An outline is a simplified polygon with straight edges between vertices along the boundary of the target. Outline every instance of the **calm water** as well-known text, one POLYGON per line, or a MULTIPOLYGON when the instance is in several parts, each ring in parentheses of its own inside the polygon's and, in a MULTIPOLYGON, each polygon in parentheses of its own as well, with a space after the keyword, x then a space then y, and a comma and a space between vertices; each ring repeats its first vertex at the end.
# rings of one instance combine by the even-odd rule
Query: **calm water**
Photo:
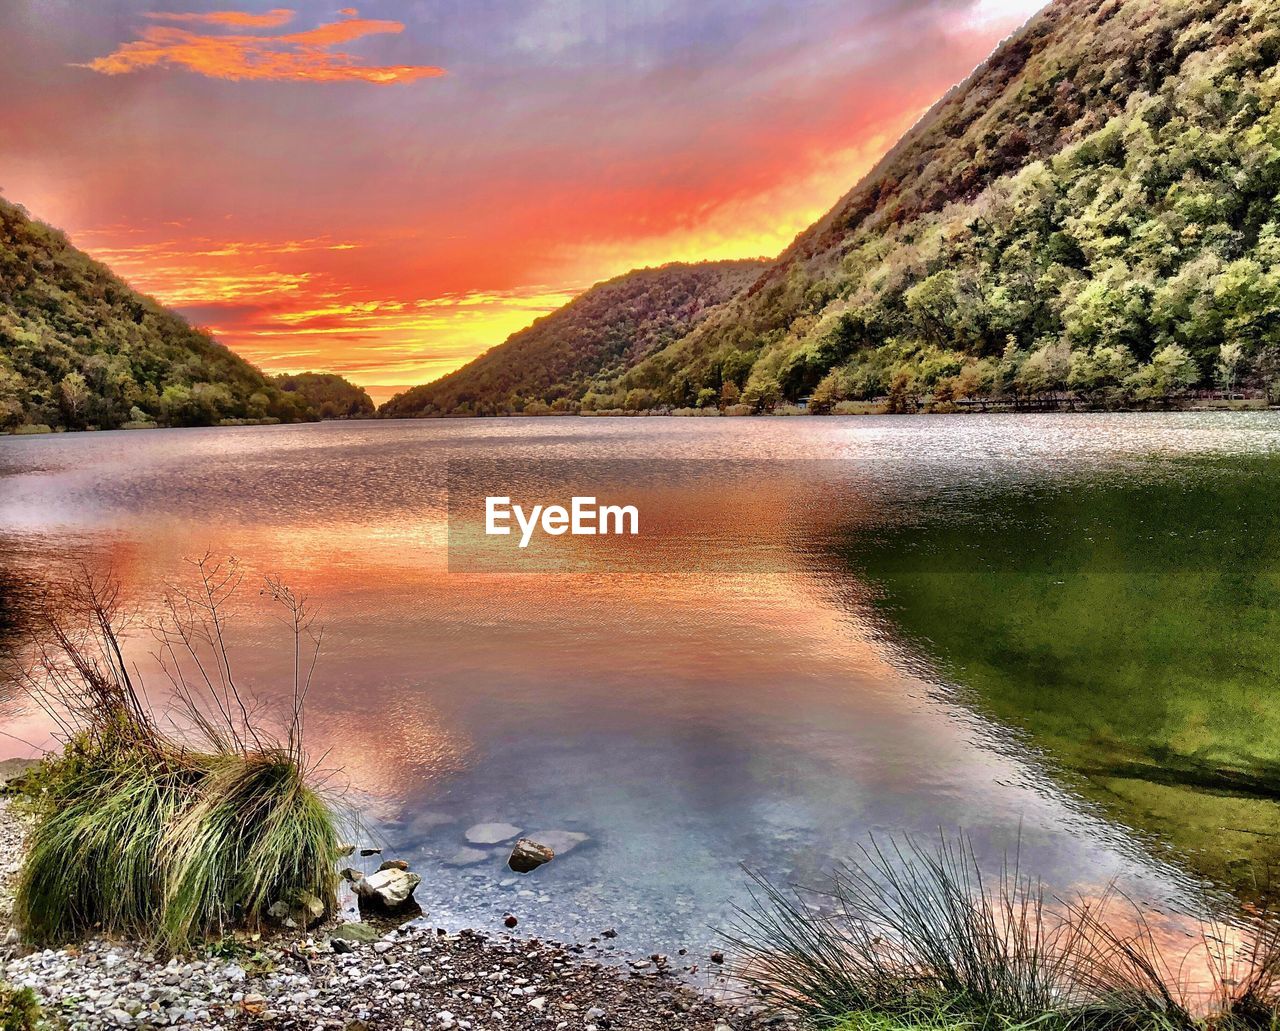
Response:
MULTIPOLYGON (((70 558, 113 569, 145 611, 191 555, 234 555, 251 574, 278 574, 318 604, 327 633, 310 711, 311 748, 372 814, 389 852, 411 860, 427 879, 420 897, 439 924, 494 927, 512 910, 529 933, 581 938, 613 926, 629 951, 705 949, 745 888, 740 863, 780 879, 814 882, 873 833, 967 831, 987 857, 1021 840, 1023 861, 1058 891, 1100 892, 1110 880, 1168 910, 1183 908, 1200 881, 1244 894, 1242 870, 1271 858, 1276 752, 1271 574, 1188 596, 1222 562, 1266 566, 1280 424, 1272 415, 1172 415, 730 420, 526 420, 375 423, 70 435, 0 441, 0 565, 13 618, 53 569, 70 558), (667 542, 660 561, 638 554, 626 569, 449 572, 448 460, 517 462, 551 494, 547 460, 588 460, 623 484, 638 458, 672 463, 681 475, 636 489, 684 534, 667 542), (506 820, 528 832, 577 831, 590 840, 525 879, 505 872, 502 848, 474 867, 448 866, 472 823, 506 820), (1154 565, 1184 578, 1152 581, 1154 565), (1187 775, 1147 777, 1158 765, 1187 775)), ((288 657, 278 628, 249 591, 237 615, 235 645, 243 677, 266 698, 282 680, 288 657)), ((48 740, 43 720, 0 687, 5 732, 34 745, 48 740)), ((0 753, 30 750, 10 739, 0 753)))

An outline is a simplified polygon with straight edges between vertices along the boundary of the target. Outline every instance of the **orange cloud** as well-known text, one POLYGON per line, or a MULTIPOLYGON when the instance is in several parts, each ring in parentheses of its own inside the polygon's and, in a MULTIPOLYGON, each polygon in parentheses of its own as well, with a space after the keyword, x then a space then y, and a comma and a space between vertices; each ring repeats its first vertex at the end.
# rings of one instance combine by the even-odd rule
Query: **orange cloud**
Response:
POLYGON ((278 27, 288 23, 296 14, 295 10, 280 8, 263 14, 235 11, 196 13, 152 12, 144 15, 151 20, 226 26, 266 28, 278 27))
MULTIPOLYGON (((405 27, 401 22, 358 18, 355 9, 344 9, 342 20, 297 33, 274 36, 251 34, 212 35, 167 25, 145 27, 139 40, 122 44, 111 53, 84 66, 106 75, 121 75, 148 68, 177 67, 216 79, 322 82, 365 82, 385 85, 444 75, 440 67, 411 65, 375 66, 361 64, 355 56, 330 48, 372 35, 402 33, 405 27)), ((273 27, 287 23, 294 16, 291 10, 277 9, 262 16, 233 11, 190 15, 163 13, 149 15, 152 19, 226 26, 273 27)))

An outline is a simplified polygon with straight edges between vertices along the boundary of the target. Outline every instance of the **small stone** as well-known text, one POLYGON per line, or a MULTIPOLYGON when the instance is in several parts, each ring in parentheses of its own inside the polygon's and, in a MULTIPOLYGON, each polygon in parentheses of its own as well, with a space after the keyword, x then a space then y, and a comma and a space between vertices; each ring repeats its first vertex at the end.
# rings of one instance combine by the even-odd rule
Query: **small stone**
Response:
POLYGON ((383 850, 379 847, 367 847, 359 850, 362 857, 368 857, 381 854, 383 850))
POLYGON ((342 843, 337 846, 336 853, 336 858, 345 858, 351 856, 356 850, 356 846, 351 843, 342 843))
POLYGON ((549 862, 554 858, 556 853, 546 845, 526 838, 521 838, 515 845, 508 861, 508 867, 518 873, 528 873, 549 862))
POLYGON ((507 914, 504 919, 504 925, 508 928, 514 928, 518 926, 519 921, 517 917, 511 914, 507 914))
POLYGON ((415 904, 413 897, 414 892, 421 883, 421 877, 414 873, 394 868, 379 871, 355 882, 354 889, 361 903, 374 906, 392 912, 409 908, 415 904))
POLYGON ((352 922, 342 923, 330 933, 330 940, 339 940, 351 943, 369 943, 377 941, 381 936, 377 929, 364 922, 352 922))
POLYGON ((406 861, 398 859, 385 860, 379 867, 379 872, 394 869, 405 871, 409 871, 409 865, 406 861))
POLYGON ((721 952, 717 951, 710 954, 710 959, 713 964, 723 964, 725 961, 725 955, 721 952))

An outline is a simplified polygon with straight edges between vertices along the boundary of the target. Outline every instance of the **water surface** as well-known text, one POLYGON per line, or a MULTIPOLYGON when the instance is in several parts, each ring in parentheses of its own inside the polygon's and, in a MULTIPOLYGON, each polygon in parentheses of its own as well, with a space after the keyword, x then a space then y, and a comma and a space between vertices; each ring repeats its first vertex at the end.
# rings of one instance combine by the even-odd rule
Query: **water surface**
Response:
MULTIPOLYGON (((872 834, 967 832, 988 858, 1020 841, 1024 863, 1060 892, 1100 893, 1110 881, 1168 911, 1186 908, 1200 883, 1246 895, 1247 872, 1270 859, 1276 832, 1273 611, 1278 420, 1267 414, 1156 415, 754 420, 568 419, 369 423, 86 434, 0 440, 0 570, 6 615, 14 619, 54 569, 71 559, 111 568, 145 611, 191 555, 234 555, 251 575, 277 574, 315 600, 327 629, 308 721, 312 748, 374 815, 386 846, 425 874, 422 899, 440 924, 494 927, 511 910, 530 933, 581 939, 612 926, 630 951, 706 950, 745 888, 740 863, 779 879, 814 882, 872 834), (641 492, 691 533, 685 569, 671 557, 621 570, 450 572, 447 476, 450 459, 527 463, 569 461, 625 472, 637 459, 679 464, 679 483, 641 492), (501 848, 474 867, 448 867, 471 824, 505 820, 529 832, 574 831, 590 840, 525 879, 508 873, 501 848), (708 494, 742 517, 731 530, 706 516, 708 494), (719 544, 736 555, 759 548, 760 561, 707 562, 719 544), (1159 782, 1143 766, 1178 772, 1159 782)), ((250 593, 237 615, 234 644, 243 678, 263 697, 279 696, 289 660, 278 626, 250 593)), ((12 693, 0 696, 5 732, 41 745, 49 728, 12 693)))

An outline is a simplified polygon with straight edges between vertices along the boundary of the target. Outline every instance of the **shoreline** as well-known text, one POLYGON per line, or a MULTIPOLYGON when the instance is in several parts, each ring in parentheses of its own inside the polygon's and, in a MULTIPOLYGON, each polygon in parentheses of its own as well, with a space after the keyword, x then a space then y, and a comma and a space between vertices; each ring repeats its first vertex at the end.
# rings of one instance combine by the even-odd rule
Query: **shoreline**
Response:
POLYGON ((501 419, 640 419, 663 418, 690 419, 713 418, 744 419, 864 419, 878 417, 1036 415, 1232 414, 1280 413, 1280 406, 1250 401, 1201 401, 1164 407, 1141 406, 1102 408, 1083 405, 1062 407, 1000 404, 961 406, 951 410, 924 407, 908 412, 889 412, 881 402, 858 403, 857 410, 824 412, 810 411, 799 406, 785 406, 773 411, 732 412, 714 409, 643 410, 639 411, 615 410, 534 413, 512 412, 485 414, 435 413, 424 415, 378 416, 286 422, 279 420, 231 420, 196 426, 170 426, 156 423, 109 428, 89 427, 78 429, 42 427, 0 431, 0 437, 39 437, 72 434, 194 429, 257 428, 267 426, 294 426, 360 423, 394 423, 424 421, 467 421, 501 419))
POLYGON ((416 922, 387 928, 367 942, 331 941, 332 924, 295 937, 245 938, 237 949, 213 943, 205 955, 161 959, 138 944, 98 938, 61 949, 35 950, 22 946, 11 926, 12 886, 20 864, 24 833, 6 798, 0 800, 0 979, 35 991, 52 1026, 74 1029, 179 1027, 199 1031, 266 1026, 287 1030, 381 1031, 384 1027, 414 1031, 548 1031, 559 1028, 586 1031, 745 1031, 788 1025, 788 1020, 727 1002, 682 980, 679 965, 662 957, 636 957, 601 946, 546 941, 513 935, 491 936, 470 929, 444 930, 416 922))

